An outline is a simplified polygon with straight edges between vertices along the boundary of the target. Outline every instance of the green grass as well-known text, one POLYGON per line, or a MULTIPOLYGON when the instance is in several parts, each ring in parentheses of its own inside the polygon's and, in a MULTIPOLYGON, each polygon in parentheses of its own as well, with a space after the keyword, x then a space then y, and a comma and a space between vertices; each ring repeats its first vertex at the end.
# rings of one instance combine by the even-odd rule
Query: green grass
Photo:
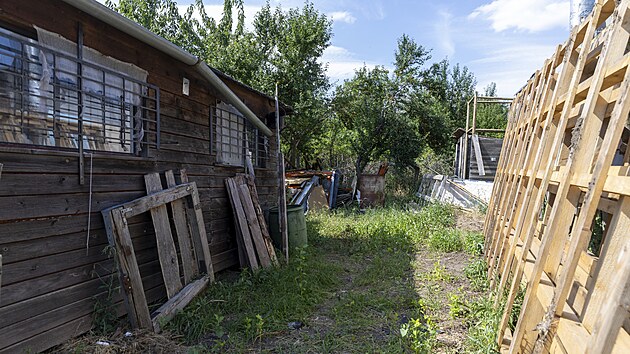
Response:
MULTIPOLYGON (((437 326, 435 314, 442 310, 435 296, 420 297, 416 282, 418 272, 416 256, 419 251, 436 253, 467 251, 472 257, 479 254, 483 240, 479 234, 460 232, 454 229, 454 211, 442 205, 429 205, 419 211, 397 206, 380 209, 369 209, 364 214, 348 210, 309 214, 307 218, 309 246, 292 252, 290 264, 277 269, 243 273, 235 279, 218 280, 165 327, 174 334, 178 335, 197 352, 315 352, 321 353, 336 352, 363 353, 370 352, 402 352, 429 353, 436 349, 437 326), (286 325, 292 321, 304 322, 305 328, 299 331, 291 330, 286 325)), ((436 285, 436 291, 443 289, 441 284, 451 284, 456 278, 437 260, 431 268, 422 270, 424 281, 436 285)), ((476 278, 480 289, 485 285, 481 280, 482 265, 472 262, 465 275, 476 278)), ((454 318, 475 313, 477 307, 460 301, 462 309, 454 309, 454 318)), ((454 294, 452 303, 459 301, 454 294)))

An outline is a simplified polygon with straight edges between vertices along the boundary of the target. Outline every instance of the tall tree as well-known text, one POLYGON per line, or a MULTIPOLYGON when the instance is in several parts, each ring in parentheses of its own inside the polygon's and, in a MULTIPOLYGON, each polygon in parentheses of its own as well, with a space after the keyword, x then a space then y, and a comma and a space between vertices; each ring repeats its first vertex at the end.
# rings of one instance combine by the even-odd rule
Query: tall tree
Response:
POLYGON ((336 89, 333 104, 337 117, 351 133, 351 145, 356 155, 355 171, 359 180, 366 166, 371 162, 385 157, 399 166, 412 166, 421 149, 420 139, 418 134, 417 119, 411 114, 415 112, 410 105, 414 94, 419 88, 425 73, 423 67, 425 63, 430 57, 428 51, 404 34, 398 41, 398 47, 395 55, 394 70, 391 74, 388 70, 380 66, 370 69, 365 66, 355 72, 355 76, 336 89))
POLYGON ((254 31, 246 31, 243 0, 224 0, 223 14, 218 23, 207 14, 202 0, 197 0, 183 14, 179 14, 175 0, 120 0, 116 5, 108 1, 108 5, 120 13, 205 60, 212 66, 245 83, 268 94, 273 94, 278 83, 281 100, 294 108, 294 114, 286 118, 285 128, 282 133, 289 162, 296 166, 314 154, 317 137, 322 134, 324 127, 323 121, 328 115, 328 92, 330 85, 325 72, 326 67, 320 60, 325 49, 329 46, 332 33, 332 22, 311 3, 307 1, 302 8, 294 8, 284 12, 280 6, 273 9, 268 1, 254 17, 254 31), (232 20, 236 12, 237 24, 232 20))
POLYGON ((293 107, 296 113, 286 118, 285 127, 282 133, 289 162, 296 167, 300 164, 300 159, 304 160, 309 159, 313 152, 313 143, 323 133, 324 121, 328 114, 327 107, 328 103, 327 94, 330 84, 325 73, 326 67, 320 61, 325 49, 329 46, 332 33, 332 23, 325 15, 316 10, 313 4, 307 1, 301 9, 294 8, 285 12, 278 6, 274 11, 268 3, 258 12, 254 20, 255 34, 258 44, 263 51, 263 56, 267 62, 261 66, 262 71, 258 85, 266 92, 273 92, 273 87, 278 83, 280 99, 293 107))

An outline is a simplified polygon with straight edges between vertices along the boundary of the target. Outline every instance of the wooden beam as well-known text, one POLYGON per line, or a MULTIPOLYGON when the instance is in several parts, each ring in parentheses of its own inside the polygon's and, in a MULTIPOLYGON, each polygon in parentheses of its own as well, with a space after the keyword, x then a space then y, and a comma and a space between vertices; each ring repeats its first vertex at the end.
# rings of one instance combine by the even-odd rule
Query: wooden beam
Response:
POLYGON ((238 226, 247 257, 248 265, 252 270, 256 270, 259 268, 254 247, 248 225, 246 216, 241 201, 238 187, 233 179, 227 178, 225 181, 228 192, 234 213, 234 217, 238 226))
POLYGON ((144 213, 163 204, 170 203, 175 200, 183 198, 191 194, 192 188, 192 184, 183 184, 175 187, 160 191, 147 196, 139 198, 129 202, 106 209, 107 210, 111 210, 121 208, 123 211, 125 217, 130 218, 144 213))
MULTIPOLYGON (((191 238, 193 237, 188 226, 184 201, 180 199, 171 202, 170 205, 171 210, 181 257, 183 274, 185 284, 189 283, 192 278, 198 273, 198 265, 193 252, 193 248, 191 244, 191 238)), ((167 170, 165 174, 168 189, 176 187, 176 181, 172 170, 167 170)))
POLYGON ((264 268, 268 267, 272 264, 269 255, 268 250, 263 239, 262 233, 250 194, 250 191, 246 184, 237 186, 240 197, 241 204, 243 208, 248 226, 260 264, 264 268))
MULTIPOLYGON (((179 262, 171 230, 169 218, 166 205, 160 205, 150 210, 155 231, 158 254, 167 295, 169 299, 176 295, 182 288, 182 284, 179 272, 179 262)), ((145 175, 146 190, 148 194, 158 192, 162 190, 162 184, 158 173, 145 175)))
POLYGON ((204 290, 210 281, 210 277, 207 275, 199 279, 186 285, 183 289, 156 310, 152 315, 152 323, 154 332, 158 333, 161 332, 163 324, 171 320, 178 312, 182 310, 199 294, 204 290))

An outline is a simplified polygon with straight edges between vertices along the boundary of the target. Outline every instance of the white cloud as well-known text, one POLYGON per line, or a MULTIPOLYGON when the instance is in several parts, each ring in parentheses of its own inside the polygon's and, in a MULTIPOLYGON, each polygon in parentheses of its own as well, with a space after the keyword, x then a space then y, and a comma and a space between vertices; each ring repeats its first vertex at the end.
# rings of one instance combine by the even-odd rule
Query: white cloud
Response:
POLYGON ((499 32, 513 28, 519 30, 533 32, 537 32, 549 30, 558 27, 569 27, 570 2, 565 0, 493 0, 492 2, 481 6, 475 9, 468 17, 470 19, 482 18, 490 21, 494 31, 499 32))
POLYGON ((328 14, 331 19, 336 22, 343 22, 348 24, 352 24, 356 21, 356 17, 353 16, 350 12, 346 11, 336 11, 328 14))
MULTIPOLYGON (((253 29, 253 23, 255 15, 261 8, 261 6, 244 5, 244 9, 245 21, 245 25, 246 29, 251 30, 253 29)), ((223 15, 223 5, 204 5, 205 11, 208 16, 212 18, 218 23, 223 15)), ((180 14, 185 14, 190 5, 177 5, 180 14)), ((237 23, 238 19, 238 11, 233 10, 233 15, 232 13, 234 27, 237 23)), ((193 17, 199 21, 202 20, 199 13, 195 8, 195 12, 193 13, 193 17)))
POLYGON ((353 77, 356 70, 364 66, 373 67, 381 64, 373 62, 368 62, 356 58, 354 53, 351 52, 345 48, 336 46, 329 46, 324 52, 322 58, 320 58, 320 62, 327 64, 327 72, 332 84, 340 84, 345 80, 353 77))
POLYGON ((453 16, 448 10, 439 10, 438 13, 438 19, 434 26, 435 37, 437 38, 440 48, 448 57, 452 57, 455 53, 455 44, 451 36, 451 23, 453 16))
POLYGON ((471 61, 467 65, 472 68, 477 75, 478 81, 478 89, 481 93, 490 82, 496 82, 499 95, 509 97, 514 95, 527 81, 535 71, 541 68, 544 64, 544 60, 552 56, 556 48, 552 45, 522 44, 507 44, 500 48, 488 51, 485 56, 471 61))

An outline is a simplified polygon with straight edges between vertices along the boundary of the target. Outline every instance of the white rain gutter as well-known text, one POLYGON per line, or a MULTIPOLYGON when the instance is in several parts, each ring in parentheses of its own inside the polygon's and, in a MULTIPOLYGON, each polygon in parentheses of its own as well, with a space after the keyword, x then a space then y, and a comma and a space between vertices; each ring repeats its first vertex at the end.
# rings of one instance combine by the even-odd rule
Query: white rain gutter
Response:
POLYGON ((267 136, 272 136, 272 132, 241 100, 211 69, 205 62, 181 48, 148 30, 140 25, 103 5, 94 0, 62 0, 70 5, 120 30, 183 63, 193 67, 216 89, 239 111, 257 128, 267 136))

